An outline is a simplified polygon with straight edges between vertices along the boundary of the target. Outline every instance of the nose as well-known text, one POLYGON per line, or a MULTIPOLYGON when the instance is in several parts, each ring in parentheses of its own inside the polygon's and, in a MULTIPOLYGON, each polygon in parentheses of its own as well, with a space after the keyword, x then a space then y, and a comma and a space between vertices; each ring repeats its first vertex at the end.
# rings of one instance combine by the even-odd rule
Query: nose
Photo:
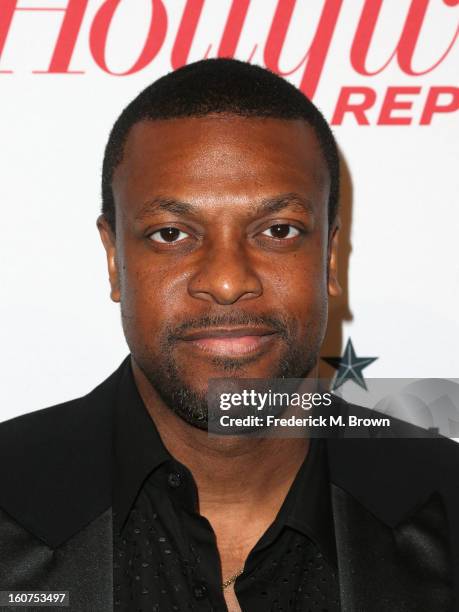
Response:
POLYGON ((230 305, 239 301, 259 297, 263 292, 261 280, 251 266, 245 250, 237 243, 230 246, 219 246, 209 250, 204 256, 196 273, 191 277, 188 290, 191 296, 195 298, 213 302, 222 305, 230 305))

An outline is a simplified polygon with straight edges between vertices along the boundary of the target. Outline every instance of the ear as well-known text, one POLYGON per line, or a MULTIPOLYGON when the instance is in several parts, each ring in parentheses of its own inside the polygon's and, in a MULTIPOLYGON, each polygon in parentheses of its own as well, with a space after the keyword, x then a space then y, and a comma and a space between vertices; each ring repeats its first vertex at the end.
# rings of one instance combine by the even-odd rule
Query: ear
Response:
POLYGON ((110 297, 115 302, 120 302, 119 276, 116 255, 116 241, 114 233, 110 225, 103 214, 97 218, 97 225, 103 245, 105 249, 106 253, 109 278, 111 289, 110 297))
POLYGON ((335 297, 341 295, 342 290, 338 280, 338 247, 339 225, 339 219, 333 225, 330 231, 328 250, 328 291, 329 295, 335 297))

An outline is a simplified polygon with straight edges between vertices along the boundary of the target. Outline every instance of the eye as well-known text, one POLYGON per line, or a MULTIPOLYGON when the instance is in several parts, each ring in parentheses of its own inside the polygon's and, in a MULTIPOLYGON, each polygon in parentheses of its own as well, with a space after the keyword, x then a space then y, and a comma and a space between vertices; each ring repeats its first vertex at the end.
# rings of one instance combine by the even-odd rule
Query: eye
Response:
POLYGON ((297 236, 301 233, 299 229, 289 224, 276 224, 263 231, 262 234, 276 239, 284 239, 293 238, 297 236))
POLYGON ((190 235, 182 231, 175 227, 164 227, 150 234, 150 239, 156 242, 163 243, 172 243, 181 241, 190 235))

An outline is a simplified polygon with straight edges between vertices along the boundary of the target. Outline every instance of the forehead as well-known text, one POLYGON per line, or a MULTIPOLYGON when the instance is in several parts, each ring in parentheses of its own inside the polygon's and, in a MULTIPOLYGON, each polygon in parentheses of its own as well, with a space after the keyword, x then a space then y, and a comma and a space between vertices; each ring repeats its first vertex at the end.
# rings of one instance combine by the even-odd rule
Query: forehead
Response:
POLYGON ((242 194, 248 198, 282 192, 305 192, 307 196, 322 195, 328 198, 329 175, 317 137, 311 127, 303 121, 216 115, 212 116, 149 121, 144 121, 132 126, 126 141, 122 161, 114 173, 113 189, 117 205, 134 207, 159 194, 188 199, 207 199, 242 194))

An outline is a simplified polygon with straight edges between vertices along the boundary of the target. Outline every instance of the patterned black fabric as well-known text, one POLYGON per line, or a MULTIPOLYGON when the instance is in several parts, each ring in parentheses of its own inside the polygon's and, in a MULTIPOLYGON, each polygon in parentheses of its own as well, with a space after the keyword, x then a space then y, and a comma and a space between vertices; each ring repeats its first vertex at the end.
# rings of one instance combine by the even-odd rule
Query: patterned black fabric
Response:
MULTIPOLYGON (((163 466, 147 480, 115 544, 114 557, 114 586, 115 609, 133 612, 176 611, 226 611, 221 585, 220 563, 213 530, 207 520, 181 502, 181 496, 174 496, 179 487, 187 488, 189 475, 178 470, 177 466, 172 463, 163 466), (162 489, 165 479, 171 495, 162 489)), ((261 539, 247 559, 244 573, 236 580, 235 590, 242 610, 247 612, 268 611, 326 611, 333 612, 339 610, 336 569, 326 560, 315 543, 308 537, 295 529, 274 523, 261 539)))
MULTIPOLYGON (((114 609, 129 612, 211 611, 225 612, 227 608, 223 595, 221 565, 214 532, 208 520, 199 514, 197 489, 191 472, 168 453, 138 393, 130 369, 120 384, 115 443, 114 536, 114 609)), ((338 612, 339 605, 336 551, 324 440, 311 440, 308 456, 300 468, 276 518, 248 555, 243 572, 235 581, 235 592, 243 612, 325 612, 338 612)))

